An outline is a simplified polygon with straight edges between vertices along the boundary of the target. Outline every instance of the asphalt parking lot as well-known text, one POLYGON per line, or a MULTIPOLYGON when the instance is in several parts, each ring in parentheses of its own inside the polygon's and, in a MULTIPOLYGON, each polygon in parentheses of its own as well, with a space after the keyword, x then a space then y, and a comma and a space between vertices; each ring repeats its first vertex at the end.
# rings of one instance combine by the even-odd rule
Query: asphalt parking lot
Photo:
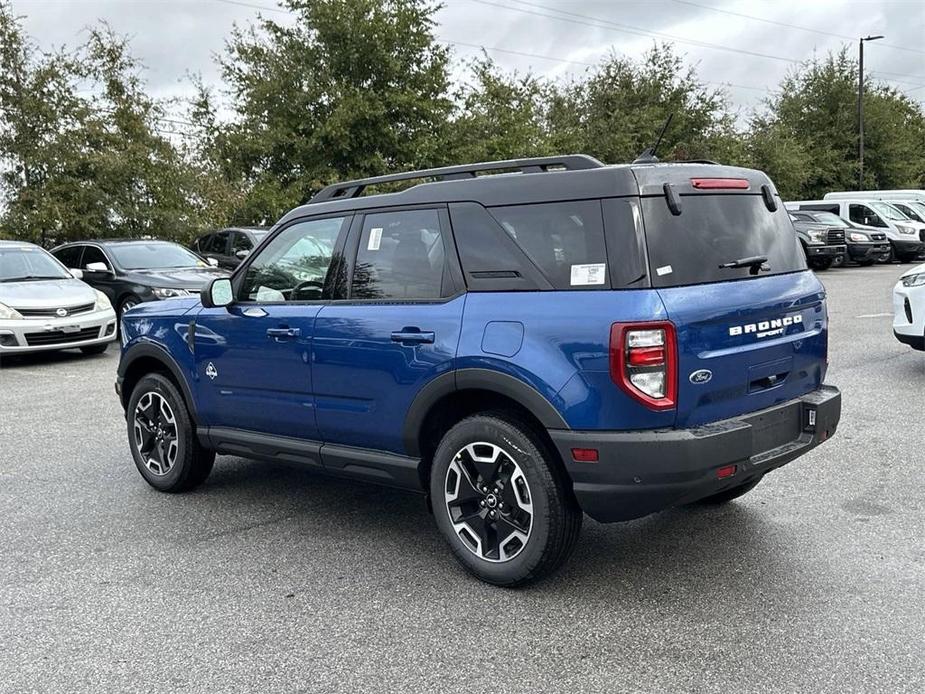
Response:
POLYGON ((681 508, 622 525, 599 525, 587 519, 577 551, 562 573, 534 587, 514 592, 485 586, 458 569, 418 496, 321 477, 298 468, 222 457, 208 482, 194 493, 172 497, 152 491, 135 471, 127 448, 124 419, 112 388, 117 348, 100 357, 63 354, 4 360, 0 383, 0 692, 133 691, 341 691, 536 692, 540 691, 913 692, 925 691, 925 357, 892 339, 890 292, 901 267, 844 268, 820 274, 830 296, 831 337, 829 381, 843 389, 844 412, 836 438, 768 478, 747 496, 722 508, 681 508))

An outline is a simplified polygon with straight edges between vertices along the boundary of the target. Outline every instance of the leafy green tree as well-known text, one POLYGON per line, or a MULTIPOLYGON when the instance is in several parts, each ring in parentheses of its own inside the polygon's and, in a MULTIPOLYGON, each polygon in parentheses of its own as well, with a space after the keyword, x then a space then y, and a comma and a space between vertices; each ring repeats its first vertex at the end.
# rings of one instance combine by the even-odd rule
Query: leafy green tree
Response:
POLYGON ((733 118, 728 110, 725 93, 710 89, 699 81, 693 68, 685 68, 682 60, 669 45, 656 45, 638 62, 611 56, 581 79, 563 87, 551 87, 549 130, 552 149, 588 152, 608 163, 631 161, 653 143, 669 115, 673 114, 672 122, 666 132, 659 151, 660 159, 689 159, 727 157, 735 152, 733 118))
POLYGON ((207 180, 170 139, 160 132, 166 107, 146 94, 140 63, 130 54, 128 44, 104 25, 89 32, 87 42, 73 51, 41 52, 31 42, 6 4, 0 4, 0 180, 4 202, 0 207, 3 233, 49 245, 69 240, 105 236, 154 236, 184 240, 214 221, 207 180))
POLYGON ((373 175, 426 165, 441 160, 450 110, 447 49, 436 42, 433 32, 435 6, 423 0, 286 0, 282 3, 294 14, 295 22, 286 26, 266 18, 248 29, 236 28, 220 61, 234 117, 233 122, 213 129, 209 156, 220 163, 230 180, 239 180, 248 193, 233 217, 240 221, 273 221, 291 207, 303 203, 322 186, 337 180, 373 175))
MULTIPOLYGON (((766 101, 767 113, 754 118, 748 140, 753 164, 770 172, 790 197, 813 198, 833 190, 854 190, 858 188, 857 64, 846 48, 823 59, 800 66, 783 80, 778 94, 766 101)), ((887 85, 865 78, 865 189, 914 188, 925 184, 925 115, 913 100, 887 85)))

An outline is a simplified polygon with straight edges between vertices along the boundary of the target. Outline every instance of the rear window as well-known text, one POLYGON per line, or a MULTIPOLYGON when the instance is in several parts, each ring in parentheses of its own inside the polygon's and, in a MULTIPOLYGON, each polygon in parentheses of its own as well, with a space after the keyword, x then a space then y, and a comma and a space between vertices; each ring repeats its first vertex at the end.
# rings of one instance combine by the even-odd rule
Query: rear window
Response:
POLYGON ((501 226, 545 276, 555 289, 596 289, 609 288, 610 282, 607 276, 607 258, 600 201, 563 202, 490 208, 490 212, 501 226))
POLYGON ((762 270, 758 275, 763 276, 806 270, 806 263, 787 211, 780 204, 775 212, 769 211, 760 195, 689 195, 682 198, 681 215, 673 216, 663 196, 643 198, 642 204, 652 286, 665 287, 726 281, 751 277, 750 268, 720 268, 723 264, 758 256, 767 257, 767 271, 762 270))

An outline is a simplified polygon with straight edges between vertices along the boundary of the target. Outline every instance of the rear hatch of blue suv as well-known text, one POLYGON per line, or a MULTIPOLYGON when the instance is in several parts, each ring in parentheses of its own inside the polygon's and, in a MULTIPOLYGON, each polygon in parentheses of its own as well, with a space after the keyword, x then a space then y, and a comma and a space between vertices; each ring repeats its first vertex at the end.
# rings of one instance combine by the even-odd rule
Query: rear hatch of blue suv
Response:
MULTIPOLYGON (((600 521, 627 520, 671 506, 701 500, 723 503, 752 489, 766 473, 802 455, 834 434, 840 415, 840 393, 825 384, 828 331, 825 290, 806 265, 783 206, 770 181, 761 172, 728 167, 674 164, 634 166, 640 194, 639 216, 644 232, 649 281, 665 312, 658 321, 614 322, 609 342, 611 378, 632 402, 624 402, 621 411, 650 410, 654 425, 624 430, 625 416, 596 423, 593 429, 550 430, 573 481, 574 491, 584 511, 600 521)), ((598 397, 613 399, 603 384, 598 397)))

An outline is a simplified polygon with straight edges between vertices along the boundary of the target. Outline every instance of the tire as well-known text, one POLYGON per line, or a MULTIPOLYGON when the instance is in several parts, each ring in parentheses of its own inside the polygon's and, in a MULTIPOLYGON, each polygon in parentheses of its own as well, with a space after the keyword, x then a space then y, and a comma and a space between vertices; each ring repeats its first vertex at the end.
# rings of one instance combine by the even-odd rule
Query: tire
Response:
POLYGON ((559 568, 569 557, 576 544, 582 521, 582 513, 554 454, 529 425, 506 413, 491 413, 469 417, 459 422, 443 437, 436 451, 431 472, 430 490, 436 523, 456 558, 465 569, 483 581, 499 586, 516 587, 538 580, 559 568))
POLYGON ((763 478, 763 474, 745 483, 699 500, 695 503, 701 505, 721 505, 740 497, 754 489, 763 478))
POLYGON ((106 351, 109 346, 109 342, 105 343, 80 347, 81 352, 86 355, 97 355, 102 354, 106 351))
POLYGON ((818 271, 824 271, 829 269, 832 267, 834 260, 833 258, 826 258, 824 259, 814 259, 810 261, 810 266, 813 270, 818 271))
POLYGON ((123 298, 120 302, 118 308, 118 317, 120 321, 124 312, 142 302, 137 296, 130 295, 123 298))
POLYGON ((131 452, 137 469, 148 484, 160 491, 173 493, 187 491, 201 484, 208 476, 214 464, 215 452, 200 445, 184 401, 174 384, 162 374, 152 373, 141 378, 132 392, 127 409, 127 428, 131 452))

